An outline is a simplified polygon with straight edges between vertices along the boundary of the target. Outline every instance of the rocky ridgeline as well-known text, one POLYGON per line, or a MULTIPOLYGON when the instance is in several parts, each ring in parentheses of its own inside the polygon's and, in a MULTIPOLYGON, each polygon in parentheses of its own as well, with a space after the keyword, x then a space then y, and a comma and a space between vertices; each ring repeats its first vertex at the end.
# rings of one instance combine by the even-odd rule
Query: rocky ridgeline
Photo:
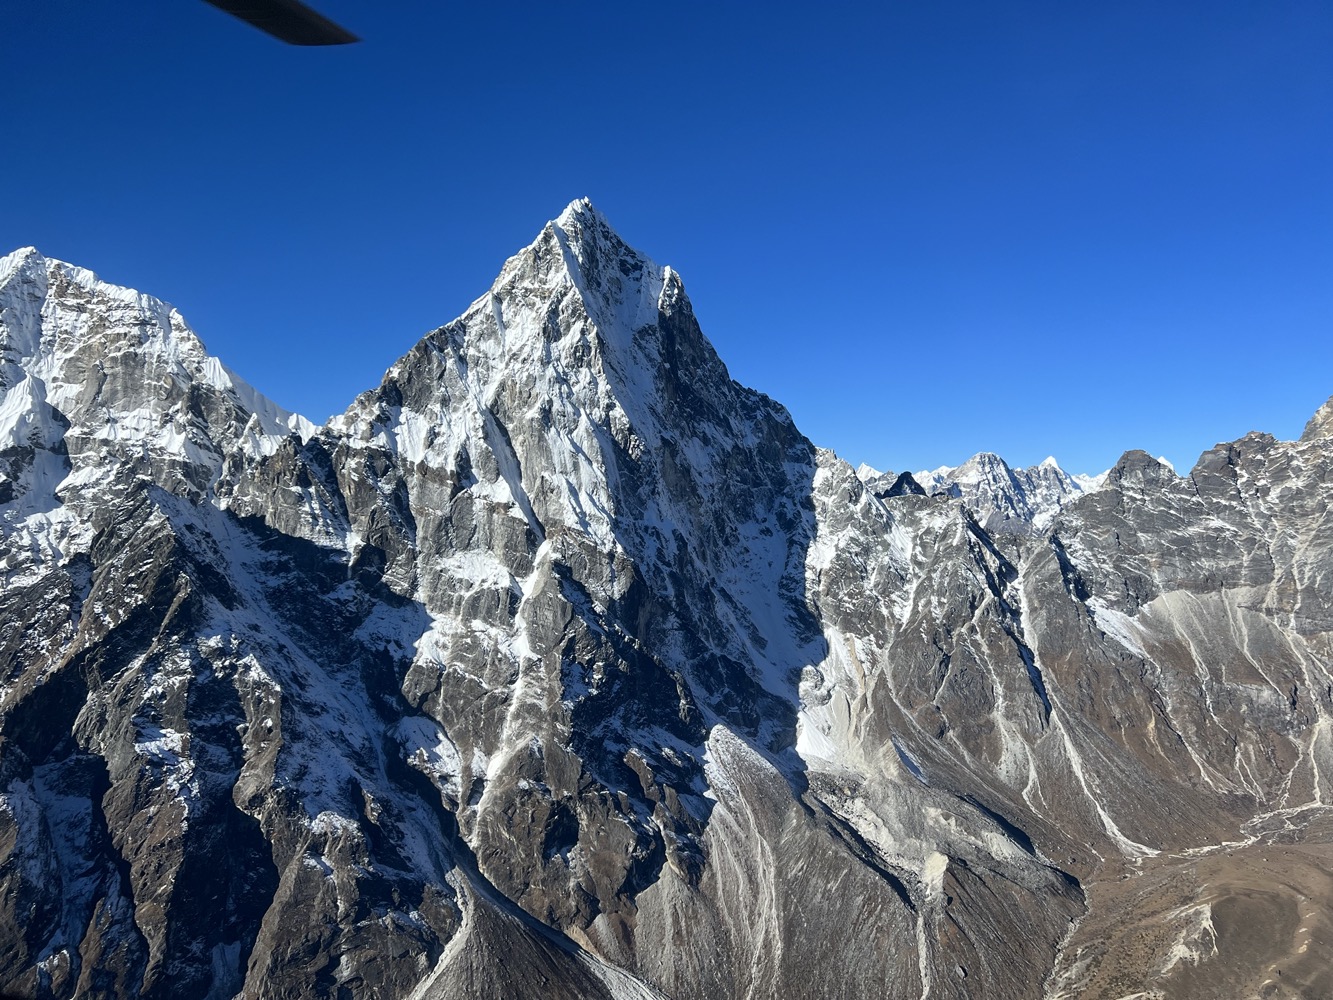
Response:
POLYGON ((1061 510, 1074 499, 1101 486, 1107 476, 1069 475, 1051 458, 1029 468, 1011 468, 999 455, 983 451, 957 467, 945 467, 914 473, 883 473, 862 465, 857 475, 877 497, 884 500, 908 493, 957 498, 989 534, 1011 534, 1037 536, 1048 530, 1061 510))
MULTIPOLYGON (((1048 465, 1017 471, 984 454, 954 471, 868 483, 799 434, 783 407, 733 381, 698 327, 678 276, 626 246, 586 202, 575 203, 513 259, 464 316, 427 336, 342 415, 318 428, 265 400, 214 359, 168 306, 28 250, 0 261, 0 992, 41 997, 1058 997, 1104 988, 1203 997, 1217 980, 1265 988, 1267 955, 1222 946, 1267 898, 1197 860, 1282 843, 1317 854, 1333 790, 1330 406, 1294 444, 1255 434, 1206 453, 1188 477, 1133 451, 1095 485, 1048 465), (1117 952, 1134 901, 1119 881, 1152 874, 1187 899, 1117 952)), ((1288 964, 1283 988, 1331 989, 1318 949, 1288 964)))

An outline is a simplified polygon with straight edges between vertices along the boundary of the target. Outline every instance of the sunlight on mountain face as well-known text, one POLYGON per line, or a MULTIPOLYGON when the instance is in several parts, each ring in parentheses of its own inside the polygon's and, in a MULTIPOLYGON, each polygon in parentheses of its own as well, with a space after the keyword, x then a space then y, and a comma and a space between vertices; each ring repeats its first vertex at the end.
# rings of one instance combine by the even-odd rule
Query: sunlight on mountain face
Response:
POLYGON ((1331 649, 1333 408, 1323 408, 1297 443, 1254 434, 1206 452, 1187 476, 1138 451, 1095 479, 979 455, 962 466, 906 475, 854 469, 801 436, 783 406, 737 383, 699 330, 680 275, 631 249, 586 200, 551 221, 461 317, 425 337, 343 413, 320 427, 266 399, 213 358, 170 307, 27 249, 0 262, 0 992, 57 997, 834 997, 1319 996, 1333 991, 1327 940, 1333 756, 1331 649))

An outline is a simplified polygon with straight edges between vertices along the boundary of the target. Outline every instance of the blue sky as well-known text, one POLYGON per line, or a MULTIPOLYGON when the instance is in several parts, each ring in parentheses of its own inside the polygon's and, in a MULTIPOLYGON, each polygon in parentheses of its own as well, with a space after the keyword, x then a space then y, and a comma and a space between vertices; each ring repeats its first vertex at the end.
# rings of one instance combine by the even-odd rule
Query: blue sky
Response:
POLYGON ((43 0, 0 4, 0 79, 7 123, 0 165, 0 253, 28 243, 177 304, 214 353, 275 400, 318 420, 341 409, 426 331, 451 319, 488 286, 501 264, 574 198, 588 195, 630 243, 681 272, 702 324, 736 378, 786 403, 805 434, 851 461, 898 469, 954 464, 983 449, 1025 465, 1053 453, 1072 471, 1100 471, 1133 446, 1189 467, 1202 449, 1258 428, 1291 438, 1333 390, 1333 7, 1313 2, 788 4, 461 4, 319 0, 318 7, 366 39, 342 50, 289 49, 196 0, 43 0))

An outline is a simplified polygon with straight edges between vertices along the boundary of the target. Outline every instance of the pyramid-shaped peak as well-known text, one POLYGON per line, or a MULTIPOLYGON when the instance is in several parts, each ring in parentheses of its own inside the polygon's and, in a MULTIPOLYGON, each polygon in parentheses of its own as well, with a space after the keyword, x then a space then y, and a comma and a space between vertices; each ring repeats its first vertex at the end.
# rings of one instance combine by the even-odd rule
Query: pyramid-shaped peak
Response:
POLYGON ((47 260, 36 247, 26 246, 0 257, 0 284, 8 283, 15 275, 26 272, 30 275, 45 271, 47 264, 47 260))
POLYGON ((0 257, 0 267, 11 266, 16 266, 32 258, 46 259, 35 246, 21 247, 6 255, 0 257))
POLYGON ((572 223, 576 223, 581 220, 598 220, 605 224, 605 218, 595 207, 589 198, 584 197, 572 200, 555 221, 563 228, 572 223))
POLYGON ((533 244, 508 261, 490 295, 501 300, 511 297, 516 287, 555 289, 568 283, 576 289, 590 317, 605 336, 618 328, 624 335, 656 321, 661 302, 683 299, 683 289, 678 277, 626 243, 587 198, 572 201, 557 219, 547 223, 533 244))
POLYGON ((974 471, 1001 472, 1007 472, 1010 467, 1000 455, 989 451, 982 451, 971 457, 954 471, 957 474, 974 471))
POLYGON ((572 200, 552 223, 561 229, 575 242, 585 239, 611 241, 622 246, 628 246, 611 224, 607 218, 593 203, 588 197, 572 200))
POLYGON ((555 219, 547 222, 533 242, 510 258, 492 290, 493 295, 500 286, 509 284, 515 276, 542 284, 570 280, 583 291, 600 290, 606 279, 618 275, 622 278, 646 278, 660 285, 670 269, 657 266, 651 259, 625 242, 588 198, 573 200, 555 219))
POLYGON ((564 237, 562 241, 582 266, 594 258, 627 259, 633 262, 636 270, 641 267, 657 269, 651 260, 625 242, 601 212, 597 210, 588 198, 572 201, 549 227, 559 231, 564 237))
POLYGON ((550 225, 560 229, 566 235, 571 243, 577 246, 585 242, 602 242, 625 245, 603 214, 595 208, 590 199, 585 197, 572 201, 550 225))

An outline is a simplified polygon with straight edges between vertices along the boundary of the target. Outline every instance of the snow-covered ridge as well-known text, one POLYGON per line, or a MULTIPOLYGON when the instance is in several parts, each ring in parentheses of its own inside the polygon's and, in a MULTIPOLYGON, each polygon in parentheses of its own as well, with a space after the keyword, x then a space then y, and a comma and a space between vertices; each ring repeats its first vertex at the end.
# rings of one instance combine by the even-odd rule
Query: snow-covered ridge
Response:
MULTIPOLYGON (((1061 509, 1080 496, 1100 489, 1106 481, 1107 472, 1095 476, 1066 473, 1053 456, 1034 466, 1014 468, 993 452, 981 452, 959 466, 912 472, 911 477, 926 495, 952 497, 961 501, 987 529, 1013 534, 1038 533, 1047 529, 1061 509)), ((863 464, 857 471, 857 477, 878 495, 886 495, 900 477, 894 472, 881 472, 863 464)))
POLYGON ((1070 474, 1064 470, 1054 456, 1049 456, 1036 465, 1028 467, 1012 467, 1000 456, 992 452, 981 452, 956 467, 942 466, 932 470, 924 470, 912 473, 918 482, 929 491, 931 487, 946 488, 950 484, 977 484, 988 481, 993 481, 1010 474, 1024 478, 1045 478, 1053 480, 1073 482, 1083 493, 1099 487, 1106 477, 1105 472, 1095 476, 1084 474, 1070 474))
POLYGON ((62 486, 96 483, 116 466, 174 467, 199 489, 217 475, 224 454, 236 446, 263 454, 293 432, 305 438, 316 431, 312 422, 271 402, 209 353, 176 309, 151 296, 102 281, 90 270, 46 257, 30 246, 0 258, 0 443, 11 449, 34 449, 59 461, 35 454, 10 460, 0 473, 7 481, 10 496, 29 494, 41 483, 49 507, 62 486))
MULTIPOLYGON (((60 384, 61 394, 49 399, 56 406, 76 393, 79 386, 61 382, 62 366, 74 355, 97 346, 136 349, 148 367, 156 363, 167 368, 173 377, 184 377, 228 394, 247 412, 257 416, 262 433, 313 435, 316 426, 304 417, 282 407, 258 392, 216 357, 208 354, 203 344, 176 309, 151 295, 100 280, 94 271, 42 255, 36 248, 26 247, 0 258, 0 348, 5 366, 18 365, 35 377, 60 384), (104 325, 74 316, 59 303, 46 301, 53 285, 89 305, 97 302, 110 313, 104 325), (126 331, 115 326, 133 327, 138 339, 123 338, 126 331)), ((7 386, 14 380, 0 376, 7 386)))
POLYGON ((1107 474, 1074 476, 1065 472, 1052 456, 1037 465, 1025 468, 1011 468, 998 454, 982 452, 955 468, 943 467, 913 474, 928 494, 945 494, 960 499, 989 530, 1021 534, 1044 531, 1063 507, 1084 494, 1099 489, 1107 474))

